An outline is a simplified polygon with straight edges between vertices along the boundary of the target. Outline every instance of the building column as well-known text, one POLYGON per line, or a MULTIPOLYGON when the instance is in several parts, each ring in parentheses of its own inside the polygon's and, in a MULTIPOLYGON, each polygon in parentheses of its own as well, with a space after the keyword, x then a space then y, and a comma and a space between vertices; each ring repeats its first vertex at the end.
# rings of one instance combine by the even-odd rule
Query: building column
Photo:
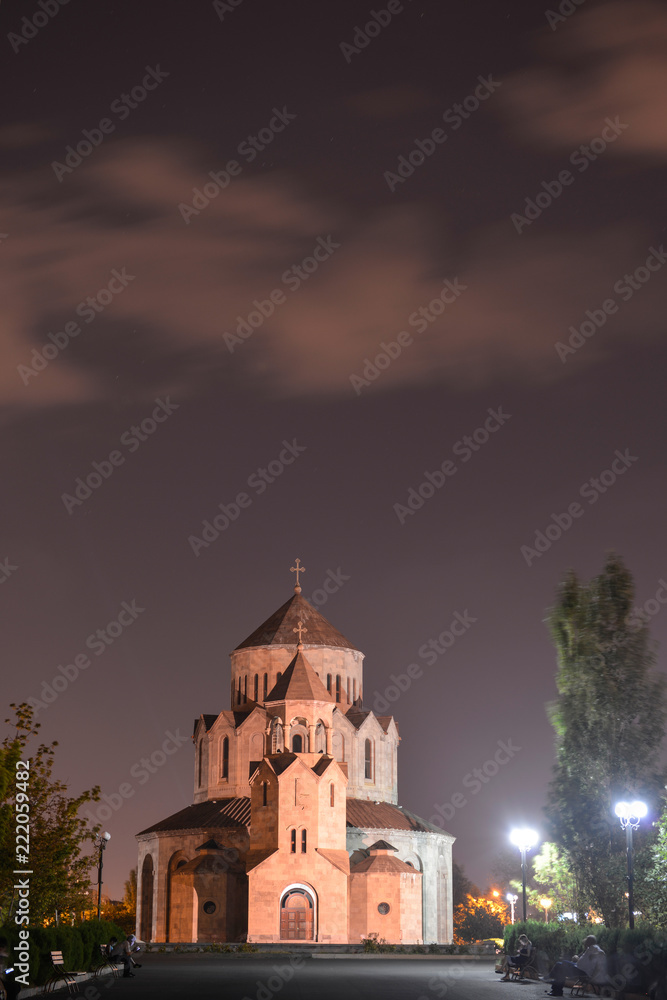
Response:
POLYGON ((309 746, 308 748, 310 753, 315 753, 316 724, 308 724, 309 746))

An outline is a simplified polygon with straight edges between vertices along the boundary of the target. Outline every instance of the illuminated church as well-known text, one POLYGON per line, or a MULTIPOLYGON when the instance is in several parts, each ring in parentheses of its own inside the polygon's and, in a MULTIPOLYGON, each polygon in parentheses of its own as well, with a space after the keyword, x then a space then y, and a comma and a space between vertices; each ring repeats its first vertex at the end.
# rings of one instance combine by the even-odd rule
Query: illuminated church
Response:
POLYGON ((195 780, 194 803, 139 833, 137 932, 143 940, 158 942, 281 942, 357 943, 373 934, 393 944, 452 942, 452 849, 453 837, 397 805, 397 754, 400 738, 394 717, 378 716, 363 707, 363 654, 300 595, 299 574, 305 571, 296 560, 294 594, 231 653, 231 706, 217 714, 203 714, 194 722, 195 780))

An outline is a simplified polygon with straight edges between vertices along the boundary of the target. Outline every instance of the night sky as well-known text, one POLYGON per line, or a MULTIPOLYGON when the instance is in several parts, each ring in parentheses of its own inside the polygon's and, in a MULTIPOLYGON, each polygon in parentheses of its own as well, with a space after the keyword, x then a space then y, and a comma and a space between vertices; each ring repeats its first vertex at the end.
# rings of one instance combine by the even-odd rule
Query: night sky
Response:
POLYGON ((267 0, 123 4, 25 0, 4 5, 4 113, 1 184, 3 467, 0 560, 5 702, 52 698, 38 713, 44 739, 60 741, 56 770, 74 794, 99 782, 111 805, 100 816, 112 837, 105 859, 105 890, 117 898, 136 858, 134 834, 193 801, 192 719, 229 707, 229 652, 292 595, 295 557, 306 566, 302 592, 365 655, 365 706, 396 715, 400 729, 399 802, 428 820, 440 805, 466 873, 485 889, 493 859, 517 820, 539 827, 554 745, 544 706, 555 696, 555 658, 544 619, 564 572, 573 566, 585 579, 601 571, 608 550, 619 552, 636 578, 638 606, 652 600, 651 635, 665 646, 667 611, 654 599, 667 575, 664 547, 665 163, 667 156, 667 8, 657 2, 582 2, 568 17, 530 2, 272 3, 267 0), (475 782, 474 770, 493 760, 500 741, 514 748, 508 761, 475 782))

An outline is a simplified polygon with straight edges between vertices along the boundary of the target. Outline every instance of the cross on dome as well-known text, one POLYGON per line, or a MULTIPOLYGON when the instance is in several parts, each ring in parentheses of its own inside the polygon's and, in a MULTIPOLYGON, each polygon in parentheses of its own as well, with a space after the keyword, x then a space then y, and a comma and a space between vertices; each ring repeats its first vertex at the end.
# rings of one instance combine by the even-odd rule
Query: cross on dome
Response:
POLYGON ((305 572, 305 567, 300 565, 300 560, 298 557, 296 560, 296 565, 289 570, 296 573, 296 584, 294 590, 296 594, 301 593, 301 587, 299 581, 299 574, 305 572))
POLYGON ((302 649, 302 633, 309 630, 304 626, 302 621, 299 621, 297 627, 293 628, 293 632, 298 633, 299 637, 298 647, 302 649))

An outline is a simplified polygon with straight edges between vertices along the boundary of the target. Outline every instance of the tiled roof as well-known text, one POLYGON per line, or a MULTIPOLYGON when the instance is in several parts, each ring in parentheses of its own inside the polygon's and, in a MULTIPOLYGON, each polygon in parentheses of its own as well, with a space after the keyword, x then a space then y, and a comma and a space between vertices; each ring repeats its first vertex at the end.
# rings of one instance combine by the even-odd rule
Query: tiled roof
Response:
POLYGON ((370 710, 362 710, 353 706, 345 713, 345 717, 351 722, 355 729, 359 729, 371 713, 370 710))
POLYGON ((140 832, 137 836, 144 834, 162 831, 180 831, 232 827, 250 827, 250 797, 237 797, 193 804, 140 832))
POLYGON ((323 857, 347 875, 350 871, 349 857, 346 850, 337 850, 317 848, 317 853, 323 857))
POLYGON ((402 861, 397 858, 387 855, 373 855, 350 867, 350 874, 356 874, 370 871, 380 873, 389 872, 408 873, 413 875, 417 873, 415 868, 402 861))
POLYGON ((372 844, 368 849, 368 851, 379 850, 387 850, 396 852, 397 848, 390 844, 385 840, 381 839, 372 844))
POLYGON ((377 803, 370 801, 347 798, 347 827, 389 830, 409 830, 417 832, 432 832, 443 833, 443 830, 404 809, 386 802, 377 803))
POLYGON ((329 767, 333 762, 333 757, 328 757, 323 754, 320 758, 312 768, 313 771, 320 777, 329 767))
POLYGON ((289 751, 285 751, 269 757, 268 760, 276 775, 281 775, 297 758, 295 754, 289 751))
POLYGON ((294 630, 301 620, 308 631, 304 633, 305 645, 321 645, 357 649, 351 642, 347 639, 299 594, 295 594, 276 611, 235 649, 267 645, 296 645, 297 639, 294 630))
POLYGON ((333 702, 333 698, 327 690, 315 671, 301 651, 299 649, 285 671, 264 700, 264 703, 288 700, 299 700, 329 702, 333 702))

